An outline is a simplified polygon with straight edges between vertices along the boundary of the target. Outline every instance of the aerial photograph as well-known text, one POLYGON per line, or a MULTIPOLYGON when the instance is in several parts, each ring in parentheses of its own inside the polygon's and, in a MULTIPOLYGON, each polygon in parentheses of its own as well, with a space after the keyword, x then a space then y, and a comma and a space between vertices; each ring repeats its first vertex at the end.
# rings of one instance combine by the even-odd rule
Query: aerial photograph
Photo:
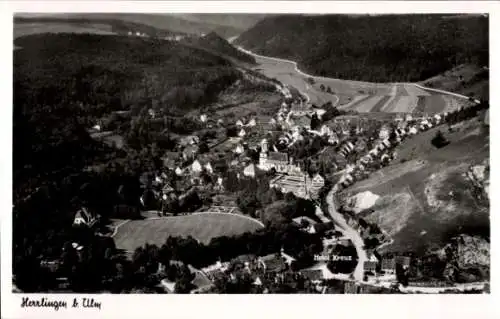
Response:
POLYGON ((13 19, 12 293, 135 294, 490 294, 489 14, 340 14, 158 13, 17 13, 13 19))

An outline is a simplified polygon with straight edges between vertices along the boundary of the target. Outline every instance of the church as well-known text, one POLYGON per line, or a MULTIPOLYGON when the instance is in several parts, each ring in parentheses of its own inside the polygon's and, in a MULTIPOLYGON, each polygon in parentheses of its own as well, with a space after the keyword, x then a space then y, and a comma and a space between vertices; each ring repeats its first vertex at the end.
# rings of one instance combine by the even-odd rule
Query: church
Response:
POLYGON ((261 142, 261 149, 259 163, 259 168, 266 171, 270 170, 273 168, 280 173, 301 173, 301 168, 293 163, 293 158, 289 158, 287 153, 277 152, 269 152, 269 148, 268 141, 264 138, 261 142))

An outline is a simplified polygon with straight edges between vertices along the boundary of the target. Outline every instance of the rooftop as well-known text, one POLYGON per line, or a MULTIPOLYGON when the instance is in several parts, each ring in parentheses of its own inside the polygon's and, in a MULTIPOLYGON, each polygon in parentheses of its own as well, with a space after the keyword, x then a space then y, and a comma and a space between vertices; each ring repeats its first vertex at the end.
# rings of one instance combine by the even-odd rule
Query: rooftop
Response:
POLYGON ((275 152, 269 152, 268 159, 271 160, 275 161, 288 162, 288 155, 287 153, 275 152))

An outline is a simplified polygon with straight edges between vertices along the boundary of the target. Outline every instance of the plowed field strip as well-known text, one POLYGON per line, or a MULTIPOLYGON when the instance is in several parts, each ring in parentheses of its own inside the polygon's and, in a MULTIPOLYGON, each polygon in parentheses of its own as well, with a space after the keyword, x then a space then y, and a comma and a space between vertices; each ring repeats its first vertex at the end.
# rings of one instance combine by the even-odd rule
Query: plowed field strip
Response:
POLYGON ((371 112, 380 112, 382 109, 384 107, 391 97, 392 96, 385 96, 375 104, 371 110, 371 112))
POLYGON ((394 96, 392 100, 388 101, 388 103, 383 107, 381 111, 386 112, 392 112, 392 111, 397 104, 401 96, 394 96))
POLYGON ((362 103, 367 100, 371 98, 373 96, 369 95, 367 96, 366 96, 349 105, 346 105, 345 108, 350 109, 354 109, 361 103, 362 103))

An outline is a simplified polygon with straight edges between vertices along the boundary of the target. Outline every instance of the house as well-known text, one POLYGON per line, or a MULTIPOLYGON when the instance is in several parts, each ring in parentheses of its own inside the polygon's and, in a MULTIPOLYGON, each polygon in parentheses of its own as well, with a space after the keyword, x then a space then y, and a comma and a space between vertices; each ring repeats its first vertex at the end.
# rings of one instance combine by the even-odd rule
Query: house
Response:
POLYGON ((407 268, 410 266, 410 257, 404 256, 396 256, 395 259, 395 264, 398 265, 398 264, 402 266, 406 269, 407 268))
POLYGON ((383 145, 387 148, 389 148, 391 145, 390 141, 388 139, 384 139, 382 142, 383 145))
POLYGON ((363 269, 366 273, 367 272, 375 273, 376 271, 377 262, 371 261, 365 261, 363 265, 363 269))
POLYGON ((73 225, 82 225, 86 226, 91 227, 97 222, 98 218, 98 216, 96 216, 88 211, 87 208, 83 207, 81 209, 77 211, 74 218, 73 225))
POLYGON ((251 177, 255 177, 255 165, 252 163, 245 167, 243 173, 246 176, 251 177))
POLYGON ((201 116, 200 114, 200 121, 203 123, 207 122, 208 118, 206 114, 202 114, 201 116))
POLYGON ((256 125, 256 121, 253 117, 247 124, 246 126, 249 127, 255 127, 256 125))
POLYGON ((376 148, 373 149, 369 151, 369 155, 373 156, 374 157, 378 156, 379 154, 379 150, 376 148))
POLYGON ((350 281, 346 281, 344 284, 344 294, 357 294, 359 290, 359 287, 357 283, 355 282, 350 281))
POLYGON ((199 147, 196 145, 188 145, 183 151, 183 158, 186 160, 192 159, 197 155, 199 151, 199 147))
POLYGON ((170 184, 166 184, 162 189, 162 193, 165 195, 170 195, 170 194, 175 192, 175 190, 170 184))
POLYGON ((394 274, 395 272, 395 268, 396 262, 395 264, 395 259, 391 258, 384 258, 383 260, 382 258, 381 269, 382 271, 387 274, 394 274))
POLYGON ((312 182, 313 187, 320 187, 320 188, 324 186, 325 181, 323 177, 319 174, 317 174, 313 177, 312 182))
POLYGON ((177 166, 175 170, 175 174, 178 176, 182 176, 184 174, 184 170, 178 166, 177 166))
POLYGON ((317 223, 317 222, 306 216, 301 216, 291 220, 299 227, 303 230, 309 233, 315 233, 314 225, 318 224, 317 223))
POLYGON ((203 170, 203 168, 201 164, 198 160, 195 160, 191 165, 191 172, 196 173, 201 173, 203 170))
POLYGON ((408 129, 408 134, 411 135, 416 135, 418 133, 418 129, 414 126, 410 127, 408 129))
POLYGON ((379 139, 383 140, 388 138, 390 133, 389 130, 389 129, 385 124, 380 130, 379 135, 379 139))
POLYGON ((301 270, 300 272, 305 278, 309 280, 313 283, 315 284, 319 284, 322 281, 323 277, 323 273, 321 269, 308 269, 304 270, 301 270))
POLYGON ((272 254, 261 257, 259 257, 258 262, 260 267, 266 272, 280 272, 286 269, 287 267, 286 262, 285 264, 285 259, 279 253, 277 254, 272 254))
POLYGON ((234 153, 239 154, 245 153, 243 152, 245 151, 243 146, 242 144, 238 144, 236 148, 234 149, 234 153))
POLYGON ((263 284, 261 278, 258 276, 257 276, 253 283, 253 285, 259 286, 263 286, 261 285, 263 284))
POLYGON ((184 137, 179 140, 179 143, 181 146, 194 145, 199 143, 199 137, 195 135, 190 135, 185 137, 184 137))
POLYGON ((240 127, 244 126, 244 125, 242 120, 238 120, 236 123, 236 126, 240 127))
POLYGON ((362 157, 360 160, 361 163, 367 165, 369 162, 370 164, 371 158, 368 154, 367 156, 362 157))
POLYGON ((243 128, 239 131, 238 136, 240 137, 244 137, 246 134, 246 132, 243 128))
POLYGON ((204 166, 205 171, 210 174, 214 173, 212 172, 214 171, 212 166, 210 162, 207 161, 204 166))

